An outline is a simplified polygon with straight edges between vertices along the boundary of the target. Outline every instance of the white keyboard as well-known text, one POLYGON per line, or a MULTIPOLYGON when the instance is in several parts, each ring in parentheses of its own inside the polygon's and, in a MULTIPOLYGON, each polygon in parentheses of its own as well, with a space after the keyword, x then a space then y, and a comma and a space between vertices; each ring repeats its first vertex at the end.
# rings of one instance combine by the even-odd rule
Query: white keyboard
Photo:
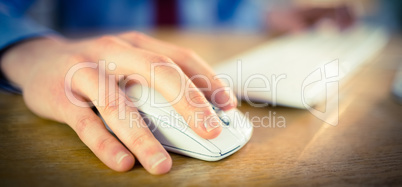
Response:
POLYGON ((338 80, 344 82, 360 67, 371 58, 387 43, 388 37, 385 31, 380 28, 359 25, 346 31, 341 32, 317 30, 295 35, 289 35, 277 38, 251 50, 223 62, 214 67, 217 74, 222 75, 226 75, 232 79, 233 87, 236 94, 240 97, 247 100, 265 102, 299 108, 305 108, 313 105, 326 99, 338 90, 338 80))

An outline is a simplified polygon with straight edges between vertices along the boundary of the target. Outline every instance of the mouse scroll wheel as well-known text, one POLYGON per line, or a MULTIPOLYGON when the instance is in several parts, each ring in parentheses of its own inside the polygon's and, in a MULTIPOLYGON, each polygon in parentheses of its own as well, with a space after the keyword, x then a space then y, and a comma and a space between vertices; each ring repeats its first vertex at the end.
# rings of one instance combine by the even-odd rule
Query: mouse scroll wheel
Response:
POLYGON ((229 117, 220 109, 219 108, 212 105, 213 110, 214 110, 220 119, 224 124, 228 126, 230 124, 229 117))
POLYGON ((220 113, 222 114, 218 114, 218 115, 220 119, 224 124, 228 126, 230 123, 229 117, 223 112, 220 113))
POLYGON ((215 106, 211 104, 212 109, 217 113, 221 111, 218 107, 215 107, 215 106))

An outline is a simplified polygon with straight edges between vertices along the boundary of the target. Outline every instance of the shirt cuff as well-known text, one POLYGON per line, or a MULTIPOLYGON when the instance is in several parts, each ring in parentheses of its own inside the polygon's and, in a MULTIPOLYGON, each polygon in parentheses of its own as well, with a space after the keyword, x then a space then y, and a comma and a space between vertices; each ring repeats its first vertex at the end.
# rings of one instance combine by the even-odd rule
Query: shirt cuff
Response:
MULTIPOLYGON (((28 39, 50 35, 59 35, 55 31, 39 25, 34 22, 28 18, 24 17, 11 17, 0 13, 0 25, 2 25, 2 28, 0 32, 0 61, 4 52, 15 44, 23 41, 28 39)), ((12 84, 6 77, 0 67, 0 90, 18 94, 22 93, 21 89, 14 86, 12 84)))
POLYGON ((56 32, 50 29, 37 24, 33 21, 28 18, 24 17, 11 17, 0 13, 0 25, 2 25, 2 28, 0 32, 0 50, 4 51, 3 50, 11 45, 26 39, 43 36, 51 34, 56 34, 56 32))

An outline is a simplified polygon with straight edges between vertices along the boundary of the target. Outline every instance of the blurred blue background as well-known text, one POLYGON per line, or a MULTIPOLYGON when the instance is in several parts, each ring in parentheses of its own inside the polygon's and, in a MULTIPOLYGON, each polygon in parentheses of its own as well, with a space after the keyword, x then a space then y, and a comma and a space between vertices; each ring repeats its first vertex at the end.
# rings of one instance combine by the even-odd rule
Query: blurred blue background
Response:
MULTIPOLYGON (((284 7, 292 7, 301 4, 307 4, 330 5, 337 1, 302 1, 280 0, 84 0, 39 0, 35 1, 31 0, 19 0, 3 1, 0 1, 0 12, 11 16, 18 17, 26 16, 35 20, 35 22, 65 34, 84 31, 90 32, 96 31, 101 33, 128 30, 138 30, 143 31, 150 30, 161 27, 171 27, 190 30, 199 30, 203 31, 216 30, 229 30, 235 32, 265 32, 270 29, 270 25, 268 21, 269 13, 284 7)), ((399 29, 401 25, 402 15, 402 1, 398 0, 357 0, 352 2, 345 1, 356 14, 358 19, 368 22, 374 22, 386 26, 395 31, 399 29)))

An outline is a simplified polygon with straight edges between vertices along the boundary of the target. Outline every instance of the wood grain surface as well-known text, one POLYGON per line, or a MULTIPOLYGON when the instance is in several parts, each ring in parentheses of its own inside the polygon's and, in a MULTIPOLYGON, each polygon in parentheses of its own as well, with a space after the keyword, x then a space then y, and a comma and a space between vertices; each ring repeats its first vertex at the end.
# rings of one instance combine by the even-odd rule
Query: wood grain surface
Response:
MULTIPOLYGON (((207 162, 172 154, 173 167, 170 173, 160 176, 149 175, 138 162, 131 171, 123 173, 113 171, 100 162, 95 156, 79 139, 72 129, 66 125, 37 117, 26 108, 22 96, 0 93, 0 186, 55 186, 89 186, 151 185, 158 186, 182 186, 239 185, 262 186, 269 185, 282 186, 329 185, 333 186, 356 185, 402 185, 402 106, 397 104, 390 94, 390 88, 397 64, 402 63, 402 37, 395 36, 387 47, 361 70, 353 79, 340 90, 340 123, 334 127, 324 123, 305 110, 282 107, 272 107, 256 108, 241 102, 240 110, 248 114, 250 118, 255 116, 260 117, 271 115, 271 119, 278 119, 282 116, 286 121, 284 126, 275 126, 273 120, 254 123, 255 127, 253 136, 248 144, 234 155, 217 162, 207 162)), ((268 36, 238 34, 194 33, 170 31, 162 31, 153 33, 155 37, 193 49, 212 64, 257 45, 267 40, 268 36)))

